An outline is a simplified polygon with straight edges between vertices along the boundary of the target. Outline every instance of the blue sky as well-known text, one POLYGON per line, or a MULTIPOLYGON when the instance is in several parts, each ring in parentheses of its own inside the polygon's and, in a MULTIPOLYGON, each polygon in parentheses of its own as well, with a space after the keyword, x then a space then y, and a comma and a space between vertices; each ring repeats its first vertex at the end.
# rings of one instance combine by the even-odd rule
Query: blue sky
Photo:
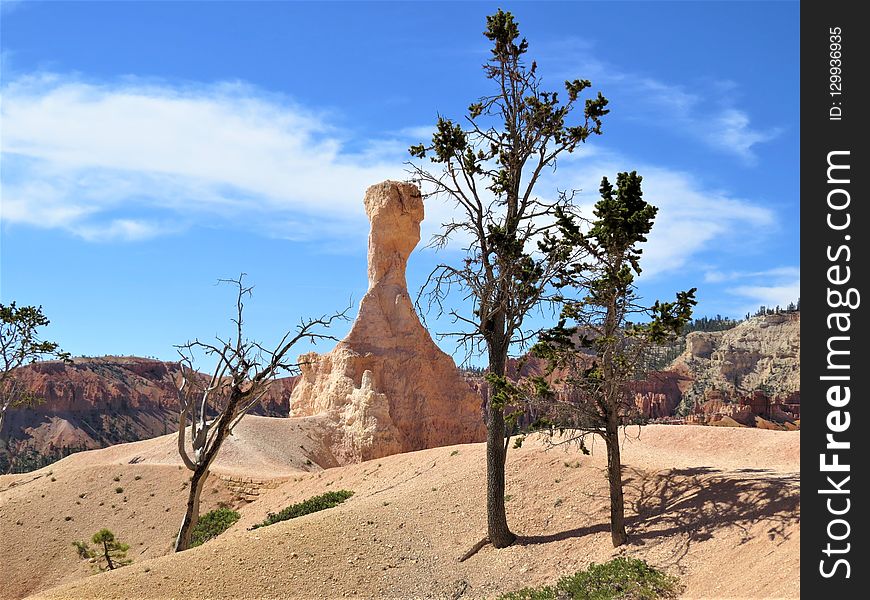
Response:
MULTIPOLYGON (((458 118, 470 102, 491 91, 479 68, 488 56, 484 17, 501 7, 514 13, 548 87, 558 89, 566 78, 588 78, 611 102, 603 134, 567 160, 537 188, 544 197, 566 188, 582 189, 581 204, 592 205, 601 176, 634 169, 644 176, 645 198, 661 209, 644 255, 640 292, 646 299, 670 299, 679 288, 698 287, 698 314, 740 316, 762 304, 785 304, 799 296, 799 4, 795 2, 654 2, 564 3, 38 2, 2 0, 2 114, 0 184, 0 301, 42 305, 53 323, 45 333, 75 355, 130 354, 174 358, 173 344, 226 331, 233 298, 232 289, 214 286, 216 279, 245 273, 256 288, 247 313, 249 335, 270 344, 302 317, 332 312, 359 301, 366 289, 366 221, 361 202, 366 186, 385 179, 406 179, 407 146, 427 139, 437 114, 458 118)), ((457 259, 457 250, 413 254, 407 279, 414 295, 435 263, 457 259)), ((422 234, 428 239, 452 208, 429 200, 422 234)), ((429 318, 433 333, 447 330, 450 324, 429 318)))

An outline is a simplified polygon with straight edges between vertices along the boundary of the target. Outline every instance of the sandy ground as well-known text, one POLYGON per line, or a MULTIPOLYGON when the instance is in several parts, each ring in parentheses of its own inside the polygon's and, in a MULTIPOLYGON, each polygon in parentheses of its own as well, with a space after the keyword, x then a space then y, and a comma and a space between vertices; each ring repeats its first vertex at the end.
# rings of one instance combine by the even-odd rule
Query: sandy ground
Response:
POLYGON ((223 477, 273 480, 274 488, 261 487, 258 500, 241 506, 242 519, 221 537, 182 554, 168 554, 181 516, 187 473, 176 466, 169 437, 78 454, 27 476, 0 476, 0 515, 5 543, 0 551, 5 576, 3 593, 10 597, 75 598, 491 598, 505 591, 554 581, 558 576, 619 555, 635 556, 679 576, 685 585, 684 598, 799 598, 799 432, 666 425, 631 429, 624 444, 625 482, 630 543, 616 551, 610 545, 604 445, 598 442, 589 457, 573 449, 545 449, 540 442, 527 440, 521 449, 508 452, 508 522, 521 539, 504 551, 487 546, 464 563, 456 560, 485 534, 483 444, 432 449, 324 471, 305 462, 320 451, 313 442, 323 424, 285 419, 252 418, 243 422, 206 492, 204 510, 235 498, 223 477), (75 554, 71 541, 85 538, 105 525, 131 546, 132 566, 96 576, 75 554), (339 507, 252 531, 246 528, 287 505, 335 488, 353 490, 355 495, 339 507))

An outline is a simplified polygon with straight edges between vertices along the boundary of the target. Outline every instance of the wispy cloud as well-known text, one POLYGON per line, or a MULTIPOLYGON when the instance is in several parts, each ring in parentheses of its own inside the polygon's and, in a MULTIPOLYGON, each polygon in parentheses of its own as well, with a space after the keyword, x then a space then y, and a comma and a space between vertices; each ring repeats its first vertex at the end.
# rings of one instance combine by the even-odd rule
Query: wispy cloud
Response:
POLYGON ((757 308, 761 305, 768 307, 772 307, 776 306, 785 307, 791 302, 796 301, 800 295, 800 280, 781 285, 757 286, 739 286, 729 291, 734 294, 752 301, 746 304, 745 311, 748 312, 757 308))
POLYGON ((612 180, 629 164, 643 176, 644 198, 658 208, 655 225, 643 250, 642 264, 644 277, 649 278, 682 269, 697 261, 697 256, 714 248, 718 253, 727 254, 751 239, 768 235, 776 220, 773 212, 749 199, 737 197, 725 191, 710 188, 690 174, 636 161, 620 155, 600 151, 593 154, 591 159, 564 164, 559 171, 560 181, 567 182, 574 189, 583 190, 578 197, 587 215, 598 198, 597 192, 602 175, 612 180))
POLYGON ((723 150, 732 152, 748 163, 752 164, 756 163, 756 155, 753 149, 757 144, 773 140, 783 131, 779 128, 772 128, 765 130, 754 129, 751 125, 749 117, 745 112, 732 108, 728 108, 715 115, 706 132, 708 143, 723 150))
POLYGON ((800 268, 793 266, 782 266, 769 269, 754 271, 734 271, 708 270, 704 276, 704 282, 712 284, 720 284, 724 286, 724 290, 740 304, 732 309, 736 315, 754 311, 761 305, 769 307, 779 306, 784 307, 798 299, 800 295, 800 268))
POLYGON ((101 238, 100 227, 106 238, 139 239, 164 232, 168 214, 180 215, 182 223, 200 218, 235 219, 242 215, 252 229, 272 222, 276 213, 317 215, 332 222, 353 222, 363 219, 360 198, 367 185, 386 178, 402 178, 401 162, 387 161, 375 146, 362 155, 344 152, 342 134, 329 126, 326 117, 241 83, 181 87, 129 81, 111 85, 90 83, 53 75, 20 78, 4 86, 2 98, 3 140, 3 220, 64 229, 87 239, 101 238), (113 211, 132 202, 149 212, 149 219, 107 218, 113 211))
MULTIPOLYGON (((364 238, 366 229, 361 200, 367 186, 387 178, 404 179, 408 144, 428 137, 429 127, 410 127, 352 147, 363 149, 349 153, 348 135, 331 126, 329 117, 241 83, 180 86, 131 80, 106 85, 51 74, 17 79, 2 88, 3 134, 2 220, 7 224, 62 229, 89 241, 136 241, 183 231, 198 224, 249 229, 264 235, 300 241, 333 241, 350 235, 364 238)), ((547 174, 536 189, 553 194, 558 187, 584 190, 578 198, 589 209, 596 200, 601 176, 613 177, 629 164, 643 175, 646 198, 661 209, 642 261, 647 278, 684 268, 712 248, 723 254, 754 237, 762 238, 775 223, 773 212, 748 199, 707 187, 698 177, 634 159, 590 145, 560 163, 558 176, 547 174)), ((449 218, 454 207, 433 199, 427 202, 424 239, 449 218)))
POLYGON ((594 45, 587 40, 563 40, 544 47, 544 52, 563 65, 563 77, 574 78, 578 73, 593 80, 596 88, 603 89, 615 103, 630 104, 635 119, 667 129, 685 137, 694 139, 714 150, 735 156, 745 164, 750 165, 757 163, 756 146, 782 135, 782 127, 760 127, 753 124, 747 111, 736 105, 734 99, 740 96, 735 82, 725 80, 692 82, 691 92, 686 85, 668 81, 646 74, 633 72, 601 60, 593 55, 594 45))
POLYGON ((704 275, 704 281, 710 283, 718 283, 738 280, 753 279, 761 278, 766 279, 777 278, 775 279, 788 278, 795 279, 800 277, 800 271, 798 267, 785 266, 759 271, 732 271, 710 270, 706 271, 704 275))

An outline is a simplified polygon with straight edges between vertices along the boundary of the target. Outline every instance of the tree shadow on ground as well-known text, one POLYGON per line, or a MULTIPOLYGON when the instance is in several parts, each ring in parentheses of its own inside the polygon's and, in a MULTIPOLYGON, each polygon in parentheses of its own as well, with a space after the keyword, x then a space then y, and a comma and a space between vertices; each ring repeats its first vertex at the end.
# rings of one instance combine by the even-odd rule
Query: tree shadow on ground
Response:
MULTIPOLYGON (((791 526, 800 524, 800 508, 799 473, 774 475, 768 471, 756 470, 727 473, 707 467, 647 472, 631 468, 623 468, 629 544, 637 546, 657 545, 667 542, 674 547, 670 563, 679 567, 693 544, 710 539, 718 532, 738 530, 740 536, 737 544, 744 544, 763 535, 778 545, 791 538, 791 526)), ((546 535, 524 536, 518 541, 524 545, 544 544, 609 531, 609 521, 546 535)), ((603 499, 609 501, 605 493, 603 499)))

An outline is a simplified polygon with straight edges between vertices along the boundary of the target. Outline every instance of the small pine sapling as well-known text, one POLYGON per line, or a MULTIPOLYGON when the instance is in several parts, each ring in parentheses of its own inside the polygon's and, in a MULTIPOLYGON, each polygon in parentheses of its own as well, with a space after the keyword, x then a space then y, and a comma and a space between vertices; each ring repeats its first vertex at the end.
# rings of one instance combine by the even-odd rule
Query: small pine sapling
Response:
POLYGON ((92 536, 91 541, 98 548, 91 548, 87 541, 76 541, 72 543, 81 559, 94 561, 94 563, 100 571, 113 570, 133 562, 125 556, 130 547, 116 539, 114 533, 104 527, 92 536))

